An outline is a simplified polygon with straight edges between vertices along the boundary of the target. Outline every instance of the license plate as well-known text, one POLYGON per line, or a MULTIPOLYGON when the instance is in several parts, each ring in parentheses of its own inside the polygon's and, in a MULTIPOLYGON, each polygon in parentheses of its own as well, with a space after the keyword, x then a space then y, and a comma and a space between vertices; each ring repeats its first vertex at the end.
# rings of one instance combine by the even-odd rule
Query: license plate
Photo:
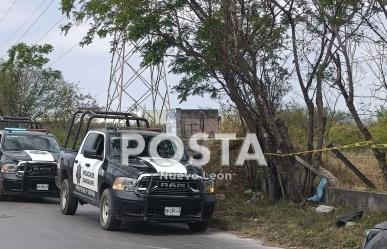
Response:
POLYGON ((181 207, 165 207, 165 208, 164 212, 165 216, 180 216, 181 214, 181 207))
POLYGON ((37 184, 36 189, 38 191, 48 191, 49 189, 49 184, 37 184))

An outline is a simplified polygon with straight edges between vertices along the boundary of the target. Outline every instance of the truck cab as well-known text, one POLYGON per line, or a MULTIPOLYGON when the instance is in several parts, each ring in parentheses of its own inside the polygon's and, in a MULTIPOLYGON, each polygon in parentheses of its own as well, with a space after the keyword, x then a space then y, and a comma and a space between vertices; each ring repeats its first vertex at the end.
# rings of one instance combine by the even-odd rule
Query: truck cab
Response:
MULTIPOLYGON (((157 148, 160 158, 154 158, 150 156, 147 149, 153 138, 161 132, 150 129, 147 121, 127 113, 96 113, 92 112, 84 115, 83 117, 89 116, 88 125, 90 119, 107 117, 126 120, 126 127, 95 128, 87 131, 79 148, 66 149, 61 152, 57 183, 61 190, 60 207, 63 214, 72 216, 76 212, 78 203, 93 205, 100 208, 100 222, 103 229, 110 230, 118 229, 122 220, 153 222, 187 223, 193 231, 202 231, 206 229, 215 205, 213 182, 203 178, 203 171, 200 167, 190 166, 186 152, 179 162, 169 158, 169 154, 173 153, 174 147, 167 141, 163 141, 157 148), (130 134, 143 137, 145 142, 145 149, 137 155, 129 157, 127 165, 122 163, 122 136, 130 134), (145 127, 131 127, 127 125, 133 122, 138 123, 145 123, 145 127), (171 167, 163 167, 159 164, 160 160, 171 162, 171 167), (168 177, 162 174, 168 171, 168 177)), ((84 123, 83 119, 77 123, 84 123)), ((68 133, 71 134, 71 126, 68 133)))

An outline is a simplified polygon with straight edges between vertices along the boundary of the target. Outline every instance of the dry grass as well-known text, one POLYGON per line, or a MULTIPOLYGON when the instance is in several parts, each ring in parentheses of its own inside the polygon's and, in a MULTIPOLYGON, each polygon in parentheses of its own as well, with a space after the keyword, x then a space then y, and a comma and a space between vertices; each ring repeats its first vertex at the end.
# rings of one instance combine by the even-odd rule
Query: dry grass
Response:
MULTIPOLYGON (((377 188, 372 191, 387 191, 387 185, 384 179, 382 171, 379 167, 377 161, 373 156, 371 150, 353 150, 351 151, 342 151, 343 154, 365 175, 375 184, 377 188)), ((338 159, 331 153, 325 153, 324 158, 324 167, 330 171, 334 175, 338 178, 338 184, 340 187, 352 189, 363 190, 373 190, 368 187, 351 171, 338 159)))
MULTIPOLYGON (((211 162, 205 167, 208 173, 230 172, 233 176, 232 181, 218 181, 216 187, 218 194, 224 195, 225 199, 219 199, 216 206, 212 225, 222 229, 233 231, 243 236, 257 238, 264 240, 265 244, 286 248, 309 249, 321 249, 325 248, 336 249, 359 249, 363 239, 364 231, 387 219, 387 214, 377 213, 365 214, 361 220, 357 222, 355 226, 340 229, 335 226, 336 216, 349 212, 349 208, 337 207, 333 213, 322 215, 316 213, 314 209, 316 205, 309 204, 301 209, 291 201, 281 201, 273 203, 265 199, 256 204, 247 204, 248 197, 242 193, 249 187, 242 177, 242 169, 238 167, 220 167, 220 142, 213 142, 208 144, 212 153, 211 162)), ((378 186, 378 191, 386 189, 381 171, 369 151, 358 153, 346 150, 345 155, 365 174, 378 186)), ((338 178, 340 186, 352 189, 367 189, 361 181, 339 161, 338 162, 331 153, 324 155, 324 165, 338 178)), ((234 142, 230 144, 231 150, 230 158, 235 158, 239 148, 240 142, 234 142)))
MULTIPOLYGON (((350 189, 374 191, 387 191, 387 184, 384 179, 382 171, 379 166, 370 149, 357 149, 355 150, 345 150, 341 151, 362 173, 376 185, 376 189, 371 189, 366 185, 351 171, 347 168, 343 162, 336 158, 332 152, 325 152, 323 156, 323 167, 330 171, 338 180, 338 186, 341 187, 350 189)), ((221 146, 219 141, 209 141, 207 145, 211 151, 211 161, 206 167, 207 171, 216 173, 226 171, 234 167, 219 167, 221 157, 220 150, 221 146)), ((230 141, 230 152, 231 166, 234 160, 237 156, 238 151, 242 141, 230 141)))
POLYGON ((256 238, 263 239, 266 244, 278 246, 286 248, 311 249, 342 249, 346 248, 351 249, 356 249, 360 248, 363 238, 364 231, 387 219, 387 214, 365 214, 361 220, 357 222, 355 226, 350 227, 338 228, 335 225, 336 216, 347 213, 348 209, 339 206, 332 214, 317 214, 314 209, 315 206, 311 205, 301 208, 289 201, 283 201, 271 203, 264 200, 257 204, 246 204, 247 198, 239 193, 225 192, 226 198, 218 201, 214 215, 213 225, 226 230, 235 231, 241 235, 256 238))

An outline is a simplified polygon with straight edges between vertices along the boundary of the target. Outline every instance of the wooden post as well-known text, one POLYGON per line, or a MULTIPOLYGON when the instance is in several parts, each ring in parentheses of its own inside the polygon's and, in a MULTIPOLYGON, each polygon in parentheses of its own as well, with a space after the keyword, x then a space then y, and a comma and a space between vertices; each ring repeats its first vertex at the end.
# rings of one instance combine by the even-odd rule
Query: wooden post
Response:
MULTIPOLYGON (((336 150, 332 150, 332 151, 336 156, 339 159, 357 176, 368 186, 373 189, 377 188, 376 187, 373 182, 370 181, 360 170, 356 168, 357 167, 343 155, 340 151, 336 150)), ((332 143, 327 146, 329 148, 334 147, 332 143)))

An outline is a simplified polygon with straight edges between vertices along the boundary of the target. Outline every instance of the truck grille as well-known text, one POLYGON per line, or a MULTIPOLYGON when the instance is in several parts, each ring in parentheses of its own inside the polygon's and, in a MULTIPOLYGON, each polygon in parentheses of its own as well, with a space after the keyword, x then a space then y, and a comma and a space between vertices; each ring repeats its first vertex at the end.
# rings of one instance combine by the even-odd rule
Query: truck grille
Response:
POLYGON ((162 179, 158 176, 153 176, 151 183, 151 176, 146 176, 141 179, 138 184, 137 190, 141 193, 145 194, 148 188, 151 189, 149 195, 171 195, 190 196, 194 194, 198 194, 200 189, 200 185, 198 180, 188 179, 162 179))
POLYGON ((24 177, 52 177, 56 176, 57 172, 57 167, 56 163, 51 162, 43 163, 31 163, 27 162, 19 165, 19 169, 17 170, 24 171, 24 177))

